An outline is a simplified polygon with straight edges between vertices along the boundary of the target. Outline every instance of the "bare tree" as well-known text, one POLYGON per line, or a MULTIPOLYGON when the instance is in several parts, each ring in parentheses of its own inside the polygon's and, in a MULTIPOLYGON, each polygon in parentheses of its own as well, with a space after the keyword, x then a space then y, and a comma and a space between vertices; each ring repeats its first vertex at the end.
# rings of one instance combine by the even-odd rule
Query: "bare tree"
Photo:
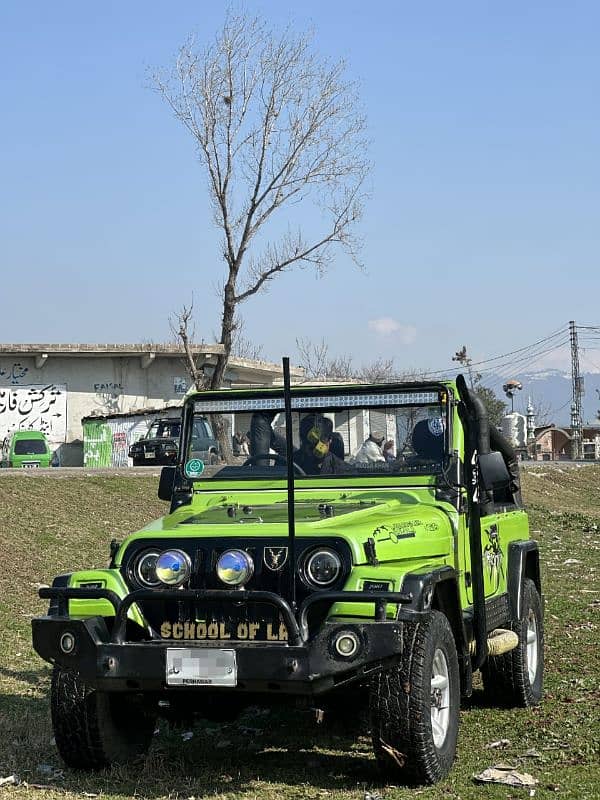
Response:
POLYGON ((308 380, 353 381, 360 383, 386 383, 400 381, 416 380, 423 377, 425 373, 412 369, 401 371, 396 370, 393 359, 378 358, 372 362, 358 367, 354 365, 352 357, 348 355, 336 356, 331 356, 328 345, 323 338, 318 343, 306 338, 298 338, 296 342, 300 363, 308 380))
POLYGON ((197 389, 207 388, 207 380, 203 368, 199 365, 193 352, 194 330, 192 321, 193 315, 193 297, 188 307, 184 305, 179 313, 170 317, 169 322, 172 334, 182 345, 184 352, 184 365, 193 383, 197 389))
POLYGON ((532 406, 533 404, 535 423, 536 427, 542 427, 551 423, 554 411, 551 403, 543 398, 538 398, 537 400, 533 401, 532 406))
POLYGON ((327 378, 329 365, 329 347, 323 338, 318 342, 314 342, 307 338, 297 338, 296 342, 299 358, 299 365, 304 371, 306 378, 310 380, 327 378))
POLYGON ((314 54, 311 36, 286 30, 275 34, 261 18, 230 12, 213 42, 200 51, 190 39, 180 50, 172 71, 154 73, 151 82, 195 140, 200 161, 206 169, 215 225, 223 232, 222 253, 226 268, 221 290, 222 310, 220 341, 224 347, 209 382, 212 389, 221 386, 232 349, 237 307, 267 286, 279 275, 298 266, 313 266, 320 274, 329 264, 338 245, 358 263, 358 243, 354 231, 362 213, 363 187, 369 166, 366 156, 365 121, 359 106, 356 85, 346 78, 344 62, 332 63, 314 54), (292 227, 282 212, 292 207, 297 218, 302 207, 315 204, 320 208, 319 223, 311 233, 292 227))
POLYGON ((240 318, 234 322, 234 330, 232 338, 232 342, 231 355, 240 359, 259 360, 263 359, 263 346, 254 342, 249 338, 245 336, 245 321, 240 318))

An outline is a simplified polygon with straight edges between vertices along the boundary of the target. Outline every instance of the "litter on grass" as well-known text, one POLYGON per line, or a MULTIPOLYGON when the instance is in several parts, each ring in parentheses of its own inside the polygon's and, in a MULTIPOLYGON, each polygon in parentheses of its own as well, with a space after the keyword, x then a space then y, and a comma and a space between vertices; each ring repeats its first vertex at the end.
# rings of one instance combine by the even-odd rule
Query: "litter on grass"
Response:
POLYGON ((494 783, 507 785, 517 787, 533 788, 539 783, 533 776, 527 773, 520 773, 514 766, 506 764, 498 764, 486 769, 478 775, 473 776, 473 780, 479 783, 494 783))

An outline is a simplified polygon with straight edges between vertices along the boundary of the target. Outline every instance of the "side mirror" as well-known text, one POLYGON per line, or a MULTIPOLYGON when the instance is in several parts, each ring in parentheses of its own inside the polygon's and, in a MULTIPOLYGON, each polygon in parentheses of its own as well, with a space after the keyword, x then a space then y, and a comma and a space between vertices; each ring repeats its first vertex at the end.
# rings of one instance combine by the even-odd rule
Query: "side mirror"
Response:
POLYGON ((175 483, 176 471, 176 467, 172 466, 164 466, 161 471, 158 488, 158 498, 165 501, 171 501, 175 483))
POLYGON ((489 491, 497 490, 509 487, 511 480, 509 472, 501 452, 494 451, 479 456, 479 464, 481 480, 484 488, 489 491))

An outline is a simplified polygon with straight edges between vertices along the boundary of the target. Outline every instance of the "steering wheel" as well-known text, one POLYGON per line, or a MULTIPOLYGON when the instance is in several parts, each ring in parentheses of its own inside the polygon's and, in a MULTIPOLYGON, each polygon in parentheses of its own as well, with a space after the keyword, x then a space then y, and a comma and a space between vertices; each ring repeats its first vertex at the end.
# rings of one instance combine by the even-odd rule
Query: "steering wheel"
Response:
MULTIPOLYGON (((280 465, 287 466, 287 459, 279 454, 260 454, 258 455, 251 456, 243 463, 243 467, 255 465, 259 461, 267 460, 272 461, 276 464, 280 465)), ((306 476, 305 472, 297 463, 293 462, 294 472, 301 476, 306 476)))

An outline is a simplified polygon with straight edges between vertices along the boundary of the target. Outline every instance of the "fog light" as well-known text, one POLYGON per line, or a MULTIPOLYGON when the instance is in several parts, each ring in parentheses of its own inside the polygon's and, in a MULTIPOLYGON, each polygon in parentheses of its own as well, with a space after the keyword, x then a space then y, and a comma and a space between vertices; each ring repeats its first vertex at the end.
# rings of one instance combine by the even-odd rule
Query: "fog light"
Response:
POLYGON ((171 586, 179 586, 189 579, 191 572, 191 560, 187 553, 179 549, 165 550, 158 556, 155 566, 155 573, 158 580, 164 584, 171 586))
POLYGON ((334 641, 334 645, 335 649, 339 655, 345 658, 351 658, 358 652, 360 645, 360 640, 358 635, 351 631, 344 631, 337 635, 334 641))
POLYGON ((68 654, 72 653, 75 648, 76 643, 75 638, 73 634, 69 632, 64 632, 60 639, 59 646, 63 653, 68 654))
POLYGON ((254 572, 254 562, 250 555, 242 550, 234 549, 223 552, 218 560, 216 567, 216 574, 223 583, 233 586, 243 586, 251 579, 254 572))

